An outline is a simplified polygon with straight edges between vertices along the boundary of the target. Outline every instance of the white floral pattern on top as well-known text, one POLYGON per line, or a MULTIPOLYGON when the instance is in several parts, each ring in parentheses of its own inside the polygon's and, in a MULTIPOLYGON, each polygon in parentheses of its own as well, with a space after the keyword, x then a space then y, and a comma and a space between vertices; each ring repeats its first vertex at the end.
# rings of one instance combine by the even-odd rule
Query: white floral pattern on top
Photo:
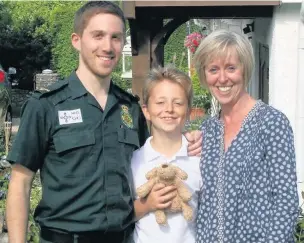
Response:
POLYGON ((261 101, 257 102, 244 120, 241 129, 225 153, 224 148, 224 125, 216 116, 207 120, 202 124, 203 138, 202 156, 200 166, 203 181, 197 219, 197 232, 196 243, 203 243, 288 243, 293 242, 293 231, 298 213, 298 201, 295 156, 293 134, 289 121, 284 114, 261 101))

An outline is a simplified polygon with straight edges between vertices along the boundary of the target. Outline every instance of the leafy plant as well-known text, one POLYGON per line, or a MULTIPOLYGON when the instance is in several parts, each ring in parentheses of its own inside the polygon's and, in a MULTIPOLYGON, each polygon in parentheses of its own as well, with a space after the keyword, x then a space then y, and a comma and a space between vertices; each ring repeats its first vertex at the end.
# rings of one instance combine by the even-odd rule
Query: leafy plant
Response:
POLYGON ((208 113, 211 107, 211 94, 207 91, 204 93, 206 94, 194 95, 193 100, 192 107, 197 108, 202 108, 208 113))
MULTIPOLYGON (((302 205, 300 207, 300 212, 297 223, 295 229, 295 239, 296 243, 304 243, 304 219, 303 202, 302 205)), ((303 201, 304 199, 304 191, 302 191, 301 194, 303 201)))
POLYGON ((121 77, 121 73, 117 72, 113 72, 111 76, 112 76, 112 79, 113 83, 114 83, 121 88, 126 91, 130 91, 132 87, 132 85, 131 81, 126 80, 121 77))
POLYGON ((185 130, 187 131, 200 130, 201 124, 202 126, 203 121, 209 117, 209 115, 205 115, 201 117, 198 117, 198 118, 191 121, 186 122, 185 126, 185 130))
MULTIPOLYGON (((30 243, 39 243, 39 228, 37 224, 35 223, 33 215, 34 215, 34 211, 39 202, 41 198, 41 187, 39 178, 39 174, 36 174, 32 186, 30 201, 30 207, 29 218, 28 227, 27 242, 30 243)), ((9 181, 10 180, 11 170, 10 168, 0 171, 0 211, 1 213, 5 213, 6 203, 7 193, 9 181)))
MULTIPOLYGON (((169 38, 164 48, 164 61, 165 65, 169 63, 175 63, 177 67, 185 71, 188 67, 188 60, 186 56, 187 50, 184 45, 185 36, 188 32, 187 28, 187 24, 185 23, 178 27, 172 34, 169 38)), ((196 32, 200 30, 199 26, 195 25, 193 21, 190 21, 190 30, 196 32)), ((170 20, 165 20, 165 24, 166 23, 170 20)))
POLYGON ((1 213, 5 212, 5 205, 7 193, 9 180, 10 178, 10 169, 4 169, 6 170, 1 170, 0 175, 0 211, 1 213))
POLYGON ((59 6, 53 9, 50 21, 51 21, 51 32, 53 37, 52 46, 52 62, 57 72, 61 78, 67 77, 71 72, 77 68, 78 64, 78 54, 72 45, 70 37, 73 30, 73 21, 76 10, 84 4, 84 1, 80 1, 78 2, 66 2, 64 7, 59 6))
POLYGON ((40 200, 41 200, 42 192, 41 184, 39 175, 41 174, 37 173, 36 174, 32 184, 31 194, 30 201, 30 207, 29 218, 28 227, 27 242, 30 243, 39 243, 39 231, 40 233, 39 227, 36 223, 34 219, 34 212, 40 200))

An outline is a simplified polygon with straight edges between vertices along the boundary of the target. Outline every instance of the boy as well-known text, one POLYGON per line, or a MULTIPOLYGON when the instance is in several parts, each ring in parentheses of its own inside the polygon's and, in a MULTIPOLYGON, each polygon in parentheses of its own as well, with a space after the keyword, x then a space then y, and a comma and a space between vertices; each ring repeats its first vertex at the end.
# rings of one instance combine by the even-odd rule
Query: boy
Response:
MULTIPOLYGON (((174 68, 167 67, 152 70, 149 74, 143 90, 143 104, 142 108, 147 121, 151 122, 151 137, 148 138, 144 146, 134 152, 131 164, 135 188, 137 188, 146 182, 145 174, 152 169, 163 163, 171 163, 179 167, 188 174, 188 179, 184 182, 188 188, 192 193, 192 200, 189 202, 193 209, 195 215, 198 199, 198 194, 201 182, 199 168, 199 157, 189 157, 187 154, 187 141, 182 134, 186 119, 189 115, 193 93, 192 88, 191 79, 184 73, 174 68)), ((136 216, 138 220, 135 227, 134 236, 135 243, 163 242, 170 243, 195 243, 195 217, 191 222, 187 222, 183 217, 182 213, 167 214, 167 226, 158 225, 155 219, 154 211, 158 209, 165 209, 170 206, 172 200, 176 195, 176 189, 172 186, 165 187, 161 184, 156 184, 152 189, 149 195, 144 199, 139 199, 135 200, 134 204, 136 216)))

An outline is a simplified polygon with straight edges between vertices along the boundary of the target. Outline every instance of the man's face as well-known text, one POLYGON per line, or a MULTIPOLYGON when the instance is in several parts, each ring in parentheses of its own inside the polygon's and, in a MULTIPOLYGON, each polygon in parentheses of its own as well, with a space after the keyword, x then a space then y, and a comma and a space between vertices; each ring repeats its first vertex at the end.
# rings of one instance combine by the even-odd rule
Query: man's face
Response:
POLYGON ((81 36, 74 33, 72 36, 72 42, 74 47, 79 51, 80 55, 80 65, 88 71, 97 76, 104 79, 110 76, 113 70, 117 64, 121 55, 124 44, 124 40, 123 23, 121 19, 113 14, 102 13, 94 16, 90 19, 81 36))

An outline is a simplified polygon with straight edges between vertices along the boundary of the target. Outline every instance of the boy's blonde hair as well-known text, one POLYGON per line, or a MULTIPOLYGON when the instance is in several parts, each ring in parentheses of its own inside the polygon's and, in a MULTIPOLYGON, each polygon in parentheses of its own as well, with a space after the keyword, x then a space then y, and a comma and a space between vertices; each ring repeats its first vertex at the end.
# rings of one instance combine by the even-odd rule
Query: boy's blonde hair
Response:
POLYGON ((150 96, 151 91, 156 84, 165 80, 168 80, 181 86, 185 92, 187 100, 188 108, 189 111, 190 109, 192 104, 193 94, 192 82, 189 76, 180 70, 174 67, 169 65, 170 66, 154 68, 149 72, 144 84, 142 98, 143 96, 143 103, 144 105, 148 105, 148 103, 150 96))
POLYGON ((203 86, 207 87, 205 72, 205 67, 216 58, 227 58, 234 50, 238 57, 243 70, 243 77, 245 86, 247 86, 251 77, 253 71, 254 65, 254 58, 253 49, 251 44, 247 38, 234 32, 222 29, 213 32, 203 39, 195 53, 194 58, 194 62, 197 73, 200 81, 203 86))

